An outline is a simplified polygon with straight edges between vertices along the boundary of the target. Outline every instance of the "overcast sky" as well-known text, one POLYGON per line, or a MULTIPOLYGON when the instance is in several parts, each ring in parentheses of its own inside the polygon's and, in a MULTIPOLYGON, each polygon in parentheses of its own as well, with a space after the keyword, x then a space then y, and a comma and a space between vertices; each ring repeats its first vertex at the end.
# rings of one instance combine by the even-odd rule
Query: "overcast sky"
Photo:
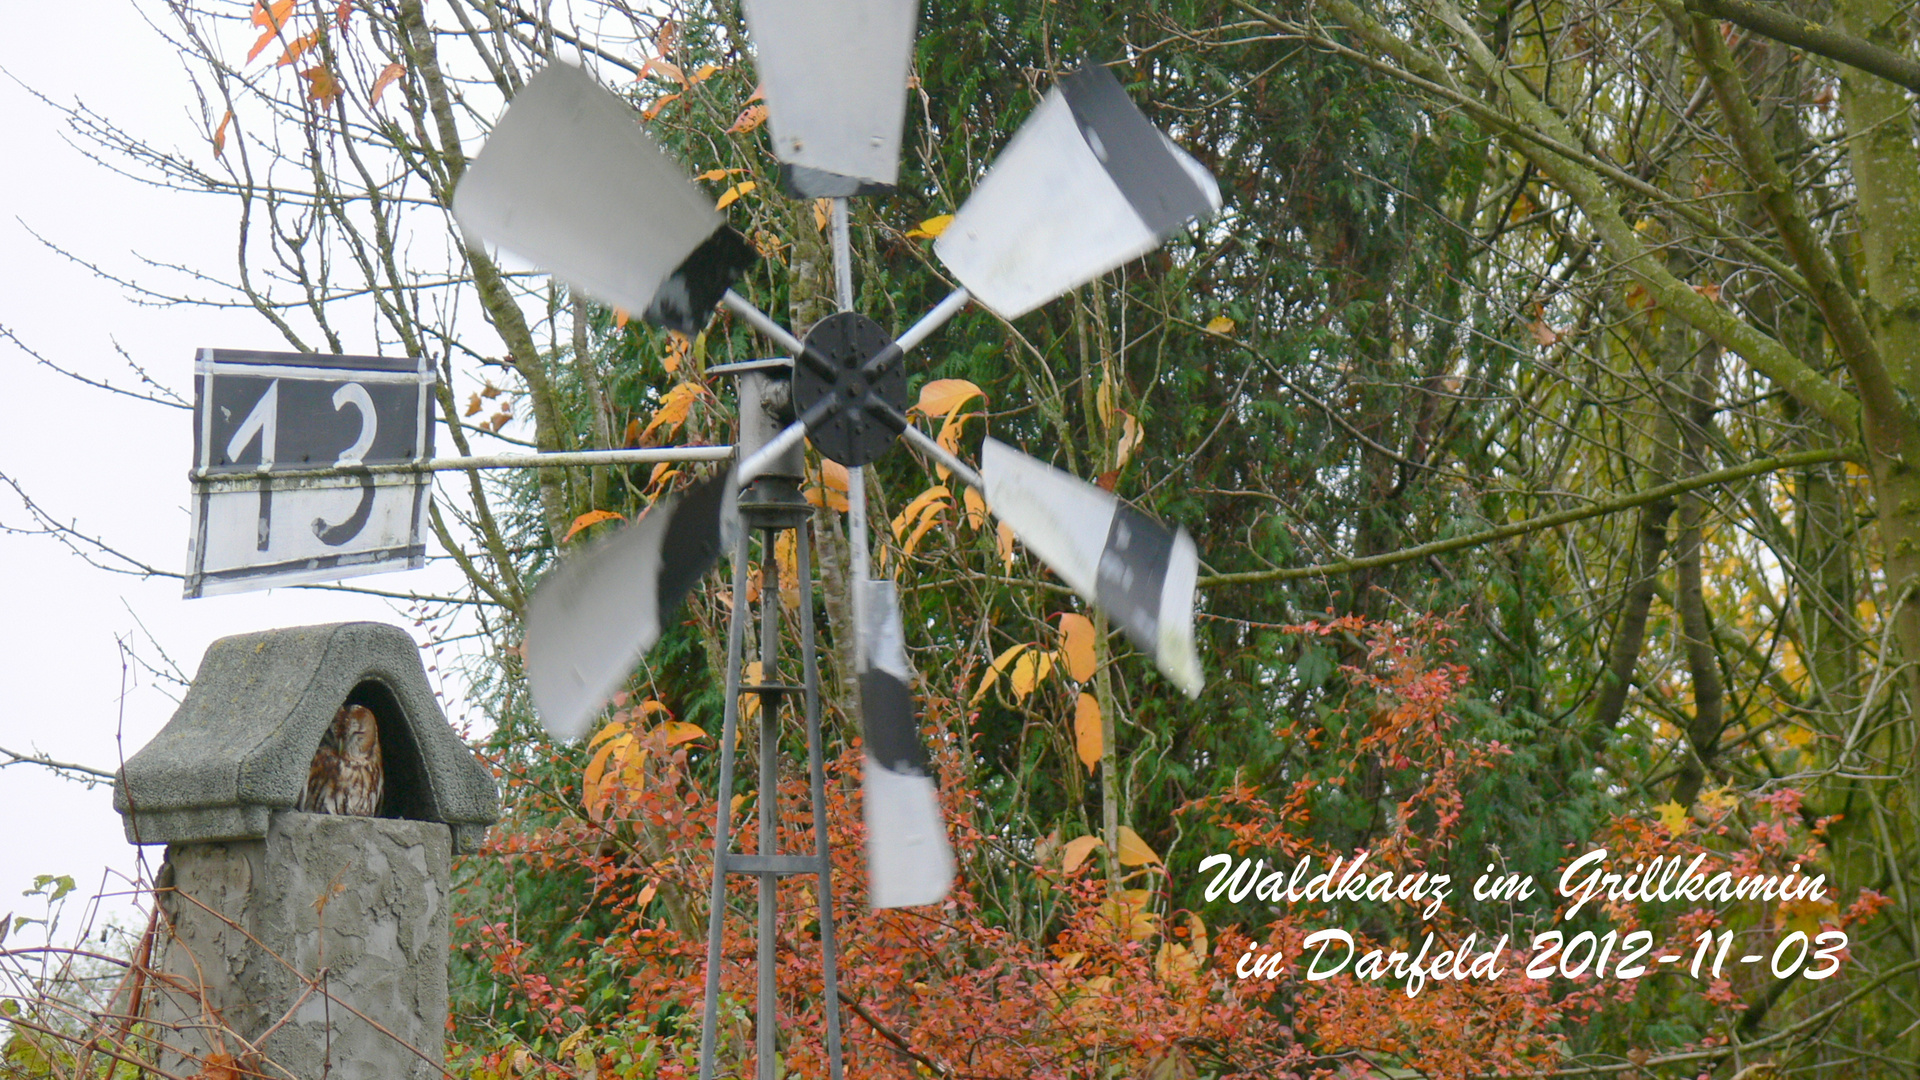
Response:
MULTIPOLYGON (((190 399, 192 359, 199 347, 285 349, 287 344, 253 313, 139 306, 119 287, 41 245, 34 233, 115 275, 164 281, 140 259, 199 267, 225 277, 233 268, 233 208, 216 199, 157 190, 103 168, 63 140, 62 117, 29 90, 66 105, 80 102, 152 144, 210 158, 181 63, 126 0, 81 6, 2 0, 8 19, 0 44, 0 206, 0 324, 51 362, 129 388, 138 381, 114 348, 116 342, 157 380, 190 399)), ((185 601, 178 578, 144 580, 97 571, 47 538, 0 534, 0 683, 0 746, 110 770, 145 743, 171 716, 179 689, 123 662, 122 639, 149 664, 170 656, 190 677, 208 643, 222 636, 276 627, 365 618, 401 624, 422 641, 424 636, 388 601, 346 594, 285 590, 185 601)), ((185 564, 191 435, 187 412, 97 391, 45 368, 11 342, 0 340, 0 469, 57 518, 103 538, 156 567, 179 572, 185 564)), ((0 913, 39 914, 34 901, 20 895, 38 874, 72 874, 85 894, 125 888, 136 863, 105 785, 90 789, 25 765, 0 769, 0 913)), ((395 590, 450 588, 446 572, 431 570, 359 580, 395 590)), ((0 485, 0 524, 31 524, 18 496, 0 485)))

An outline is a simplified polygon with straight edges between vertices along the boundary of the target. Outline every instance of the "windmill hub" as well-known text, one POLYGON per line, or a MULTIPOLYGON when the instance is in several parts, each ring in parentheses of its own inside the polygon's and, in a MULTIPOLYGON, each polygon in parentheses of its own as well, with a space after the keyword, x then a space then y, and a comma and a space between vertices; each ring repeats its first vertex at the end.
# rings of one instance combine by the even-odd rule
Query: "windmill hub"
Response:
POLYGON ((864 466, 884 454, 904 428, 907 391, 902 352, 878 322, 856 312, 841 312, 819 321, 805 338, 803 353, 794 369, 794 404, 802 414, 823 400, 831 400, 825 421, 808 432, 811 443, 828 458, 848 467, 864 466))

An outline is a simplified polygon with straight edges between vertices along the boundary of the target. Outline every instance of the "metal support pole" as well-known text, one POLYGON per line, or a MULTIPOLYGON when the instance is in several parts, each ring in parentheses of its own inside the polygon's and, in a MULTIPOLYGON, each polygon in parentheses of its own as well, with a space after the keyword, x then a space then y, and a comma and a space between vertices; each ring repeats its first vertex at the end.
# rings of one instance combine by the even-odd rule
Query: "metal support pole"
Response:
POLYGON ((747 557, 751 539, 749 530, 742 529, 735 548, 732 572, 733 602, 729 622, 726 684, 729 691, 724 702, 720 781, 715 839, 713 879, 710 896, 707 968, 701 1038, 700 1080, 713 1080, 715 1042, 725 913, 727 860, 730 848, 731 804, 735 735, 738 723, 741 652, 744 641, 747 600, 747 557))
MULTIPOLYGON (((770 872, 758 875, 758 901, 756 1042, 759 1080, 775 1080, 777 1021, 776 951, 777 876, 770 872)), ((779 709, 783 695, 775 690, 760 690, 759 781, 756 797, 759 821, 758 852, 761 856, 778 856, 779 709)), ((780 607, 780 580, 776 544, 781 529, 769 528, 762 531, 761 551, 760 686, 778 686, 777 672, 780 607)))
POLYGON ((831 862, 824 791, 823 745, 817 649, 812 614, 812 592, 809 533, 805 525, 796 530, 796 561, 799 568, 800 602, 800 632, 814 836, 815 857, 819 860, 817 889, 820 911, 819 925, 821 938, 824 1009, 826 1018, 830 1073, 829 1080, 842 1080, 842 1051, 831 862))

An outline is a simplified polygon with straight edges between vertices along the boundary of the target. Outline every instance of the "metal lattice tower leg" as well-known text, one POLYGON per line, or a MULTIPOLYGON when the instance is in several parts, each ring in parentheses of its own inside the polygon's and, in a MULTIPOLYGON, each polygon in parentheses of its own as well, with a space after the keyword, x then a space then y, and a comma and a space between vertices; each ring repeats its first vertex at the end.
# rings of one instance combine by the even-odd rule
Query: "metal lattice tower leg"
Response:
POLYGON ((824 791, 824 760, 817 653, 813 620, 811 574, 799 573, 799 650, 803 679, 797 686, 779 681, 781 575, 775 553, 782 532, 794 530, 798 567, 810 565, 809 534, 803 521, 759 527, 761 588, 759 657, 760 681, 752 686, 742 684, 749 604, 747 592, 751 536, 744 528, 734 551, 733 604, 728 633, 727 692, 722 736, 714 876, 710 897, 707 974, 701 1045, 701 1078, 712 1080, 728 873, 746 873, 758 877, 756 1044, 759 1080, 773 1080, 777 1041, 777 879, 781 874, 814 874, 820 914, 824 1001, 831 1080, 841 1080, 842 1053, 833 916, 830 849, 824 791), (778 852, 778 798, 781 708, 793 711, 794 698, 799 696, 806 728, 814 842, 810 855, 785 855, 778 852), (755 693, 760 703, 758 855, 748 856, 733 853, 732 810, 735 759, 733 750, 744 696, 755 693))

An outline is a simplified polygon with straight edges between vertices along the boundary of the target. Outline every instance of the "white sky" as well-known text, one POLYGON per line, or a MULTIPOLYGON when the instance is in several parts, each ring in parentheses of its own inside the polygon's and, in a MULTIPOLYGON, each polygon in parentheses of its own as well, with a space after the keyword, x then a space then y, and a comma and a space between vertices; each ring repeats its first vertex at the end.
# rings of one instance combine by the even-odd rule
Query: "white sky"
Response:
MULTIPOLYGON (((33 97, 22 84, 64 104, 78 100, 151 143, 210 158, 180 62, 126 0, 93 6, 0 0, 8 31, 0 41, 0 162, 0 323, 54 363, 125 386, 135 379, 112 347, 116 341, 154 377, 190 399, 192 359, 197 347, 288 348, 264 321, 249 312, 139 307, 116 286, 41 246, 28 229, 115 274, 158 279, 137 256, 228 273, 233 265, 232 211, 219 200, 151 188, 105 169, 63 141, 59 114, 33 97)), ((49 539, 0 535, 0 686, 0 746, 111 770, 161 728, 174 709, 173 689, 134 669, 122 704, 122 637, 153 663, 161 658, 140 624, 190 677, 208 643, 222 636, 273 627, 361 619, 398 623, 423 639, 389 601, 347 594, 286 590, 184 601, 178 579, 141 580, 97 571, 49 539)), ((179 571, 185 564, 191 436, 187 413, 93 390, 40 366, 10 343, 0 339, 0 381, 7 405, 0 427, 0 468, 53 514, 155 566, 179 571)), ((73 875, 84 894, 123 888, 135 862, 105 784, 90 790, 34 766, 0 768, 0 913, 38 914, 37 901, 20 896, 38 873, 73 875)), ((451 589, 451 570, 359 578, 361 584, 400 591, 451 589)), ((0 522, 20 527, 31 521, 13 492, 0 486, 0 522)))

